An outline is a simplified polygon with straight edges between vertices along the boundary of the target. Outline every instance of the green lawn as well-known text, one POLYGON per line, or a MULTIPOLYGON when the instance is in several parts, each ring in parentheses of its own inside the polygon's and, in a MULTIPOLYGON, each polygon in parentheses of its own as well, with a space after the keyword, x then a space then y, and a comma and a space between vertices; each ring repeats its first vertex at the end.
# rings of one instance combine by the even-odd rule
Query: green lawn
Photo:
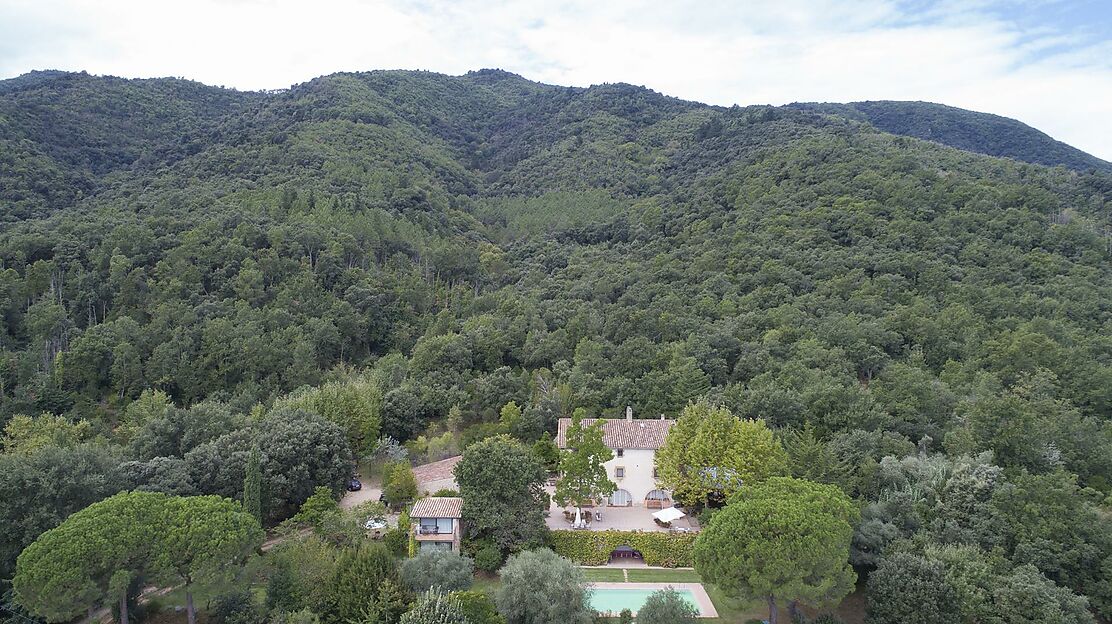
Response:
POLYGON ((628 582, 687 583, 701 583, 700 576, 693 570, 649 569, 628 569, 628 582))
POLYGON ((477 572, 474 577, 473 584, 470 590, 484 593, 488 595, 492 596, 497 588, 500 584, 500 578, 496 575, 489 575, 481 572, 477 572))
POLYGON ((590 582, 624 582, 625 580, 622 569, 614 568, 582 568, 587 581, 590 582))

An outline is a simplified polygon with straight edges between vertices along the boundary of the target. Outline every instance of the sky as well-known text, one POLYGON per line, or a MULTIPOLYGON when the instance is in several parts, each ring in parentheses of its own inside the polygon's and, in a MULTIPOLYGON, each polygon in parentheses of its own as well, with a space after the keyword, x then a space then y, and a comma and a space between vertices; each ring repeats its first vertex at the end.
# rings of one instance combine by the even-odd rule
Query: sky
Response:
POLYGON ((482 1, 383 0, 0 0, 0 78, 13 77, 34 69, 59 69, 131 77, 175 76, 246 90, 284 88, 330 72, 381 69, 426 69, 455 75, 482 68, 500 68, 546 83, 580 86, 609 82, 633 83, 681 98, 722 105, 783 104, 795 101, 924 100, 1013 117, 1106 160, 1112 160, 1112 0, 658 0, 482 1))

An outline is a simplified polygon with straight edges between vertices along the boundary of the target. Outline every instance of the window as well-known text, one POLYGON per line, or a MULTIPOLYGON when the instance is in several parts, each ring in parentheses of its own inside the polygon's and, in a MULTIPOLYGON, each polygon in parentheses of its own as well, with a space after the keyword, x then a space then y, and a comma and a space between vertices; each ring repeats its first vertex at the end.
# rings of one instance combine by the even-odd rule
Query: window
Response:
POLYGON ((625 456, 624 455, 624 449, 618 448, 620 449, 616 449, 616 456, 620 458, 625 456))
POLYGON ((658 471, 656 467, 654 466, 652 473, 653 478, 658 478, 658 471))
POLYGON ((419 524, 419 533, 423 535, 448 534, 452 534, 454 520, 450 518, 421 518, 419 524))
POLYGON ((625 474, 625 468, 621 466, 617 466, 619 467, 615 467, 615 477, 618 478, 624 478, 625 474))

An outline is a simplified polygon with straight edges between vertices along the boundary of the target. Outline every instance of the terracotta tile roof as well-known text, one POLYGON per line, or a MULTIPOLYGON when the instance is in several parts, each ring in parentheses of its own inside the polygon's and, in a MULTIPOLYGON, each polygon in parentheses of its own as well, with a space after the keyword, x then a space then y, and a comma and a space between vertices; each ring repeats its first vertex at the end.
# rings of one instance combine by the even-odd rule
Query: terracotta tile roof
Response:
POLYGON ((454 475, 453 471, 455 466, 460 460, 462 456, 456 456, 450 458, 431 463, 418 466, 413 469, 414 476, 419 484, 448 479, 454 479, 454 475))
MULTIPOLYGON (((670 428, 674 424, 674 420, 654 419, 603 419, 603 441, 606 446, 612 449, 659 449, 663 444, 670 428)), ((561 418, 558 422, 558 431, 555 443, 561 448, 566 448, 566 434, 571 425, 571 418, 561 418)), ((584 419, 583 424, 590 424, 600 419, 584 419)))
POLYGON ((462 499, 457 497, 428 497, 415 502, 410 513, 410 518, 452 518, 459 519, 461 516, 461 509, 462 499))

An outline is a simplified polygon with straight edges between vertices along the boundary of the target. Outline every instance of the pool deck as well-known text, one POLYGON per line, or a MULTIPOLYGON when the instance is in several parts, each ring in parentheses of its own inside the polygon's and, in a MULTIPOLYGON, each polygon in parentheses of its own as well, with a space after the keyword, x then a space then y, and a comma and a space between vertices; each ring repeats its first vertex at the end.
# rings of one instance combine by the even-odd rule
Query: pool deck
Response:
POLYGON ((678 590, 688 590, 694 596, 700 611, 699 617, 706 618, 717 618, 718 614, 708 594, 700 583, 649 583, 627 582, 599 582, 590 584, 591 588, 604 589, 630 589, 659 590, 672 587, 678 590))

